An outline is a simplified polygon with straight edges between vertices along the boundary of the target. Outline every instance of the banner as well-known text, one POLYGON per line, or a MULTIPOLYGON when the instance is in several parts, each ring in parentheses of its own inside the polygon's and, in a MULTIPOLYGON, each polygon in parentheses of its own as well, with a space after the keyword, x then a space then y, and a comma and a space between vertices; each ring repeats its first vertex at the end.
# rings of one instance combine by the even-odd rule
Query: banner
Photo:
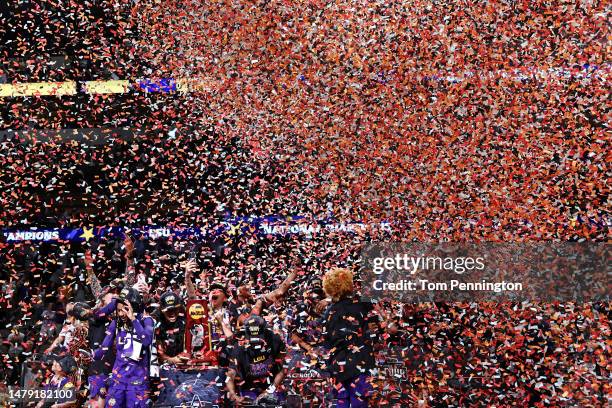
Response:
POLYGON ((121 94, 126 93, 130 90, 131 85, 130 81, 126 80, 108 80, 104 81, 88 81, 84 83, 82 90, 84 93, 93 94, 121 94))
POLYGON ((237 236, 250 233, 267 236, 281 236, 297 234, 306 235, 312 235, 330 233, 357 233, 369 230, 391 231, 391 222, 384 222, 367 224, 360 222, 342 222, 326 221, 306 222, 303 217, 272 217, 229 218, 215 227, 206 228, 198 227, 174 227, 148 226, 132 228, 122 227, 83 227, 77 228, 33 229, 22 230, 14 229, 5 229, 0 235, 0 239, 10 243, 33 241, 44 242, 60 241, 81 242, 88 242, 93 238, 123 238, 127 233, 138 239, 156 239, 160 238, 189 239, 197 240, 215 237, 222 235, 237 236))
MULTIPOLYGON (((85 81, 81 89, 77 89, 77 83, 73 81, 6 84, 0 84, 0 97, 47 96, 54 96, 75 95, 80 92, 90 94, 122 94, 131 92, 154 93, 188 93, 211 92, 218 88, 222 85, 222 81, 211 78, 160 78, 154 79, 146 78, 129 80, 111 80, 85 81)), ((456 72, 440 71, 422 77, 421 70, 417 69, 404 73, 419 79, 443 82, 458 83, 472 78, 491 79, 500 77, 518 81, 541 81, 549 79, 574 80, 593 79, 607 80, 610 72, 610 63, 599 65, 586 64, 574 67, 552 67, 545 69, 526 66, 510 70, 482 71, 460 71, 456 72)), ((385 84, 390 82, 396 76, 394 71, 373 74, 372 79, 385 84)), ((301 81, 306 81, 305 77, 300 74, 297 79, 301 81)))
MULTIPOLYGON (((31 241, 46 242, 58 241, 87 242, 91 239, 112 238, 124 239, 126 233, 137 239, 150 239, 169 238, 183 240, 197 240, 206 239, 222 236, 238 236, 246 234, 254 234, 264 236, 304 235, 306 237, 332 233, 358 234, 370 231, 389 232, 398 228, 410 228, 411 220, 399 220, 368 223, 357 221, 340 222, 331 218, 313 221, 301 216, 266 216, 264 217, 227 217, 216 225, 208 228, 195 226, 187 227, 173 227, 152 225, 131 228, 125 227, 90 227, 43 229, 39 228, 25 229, 7 229, 0 231, 0 242, 14 243, 31 241)), ((611 224, 609 219, 603 218, 598 220, 591 218, 586 219, 579 216, 557 224, 563 226, 573 226, 581 224, 597 228, 609 228, 611 224)), ((463 219, 464 222, 475 223, 480 221, 463 219)), ((528 221, 524 221, 524 225, 529 225, 528 221)), ((498 228, 494 223, 491 228, 498 228)))
POLYGON ((0 84, 0 97, 12 97, 35 96, 54 96, 75 95, 77 92, 77 86, 75 81, 68 81, 66 82, 46 82, 30 83, 8 84, 0 84))

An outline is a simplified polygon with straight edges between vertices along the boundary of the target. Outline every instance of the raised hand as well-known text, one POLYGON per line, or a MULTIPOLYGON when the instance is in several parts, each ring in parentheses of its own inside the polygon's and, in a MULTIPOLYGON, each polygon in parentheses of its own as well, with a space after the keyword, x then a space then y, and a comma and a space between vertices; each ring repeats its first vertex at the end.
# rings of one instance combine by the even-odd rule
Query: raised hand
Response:
POLYGON ((124 240, 124 244, 126 252, 126 257, 131 258, 134 250, 134 243, 128 233, 126 233, 125 236, 124 240))
POLYGON ((198 266, 196 261, 192 259, 188 261, 187 261, 182 264, 185 269, 186 275, 191 277, 195 271, 197 271, 198 266))

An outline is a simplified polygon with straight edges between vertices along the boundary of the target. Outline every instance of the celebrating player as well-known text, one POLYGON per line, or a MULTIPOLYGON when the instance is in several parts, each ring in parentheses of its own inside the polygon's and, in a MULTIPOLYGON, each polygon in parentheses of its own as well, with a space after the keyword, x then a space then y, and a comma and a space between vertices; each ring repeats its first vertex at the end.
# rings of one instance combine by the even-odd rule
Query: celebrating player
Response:
POLYGON ((110 379, 110 386, 106 403, 106 407, 131 407, 142 408, 150 406, 149 389, 149 379, 150 349, 153 338, 154 322, 151 317, 142 315, 144 308, 140 294, 134 288, 125 288, 121 291, 117 304, 117 319, 113 320, 107 329, 105 338, 101 347, 94 354, 94 358, 99 359, 113 347, 117 354, 110 379))

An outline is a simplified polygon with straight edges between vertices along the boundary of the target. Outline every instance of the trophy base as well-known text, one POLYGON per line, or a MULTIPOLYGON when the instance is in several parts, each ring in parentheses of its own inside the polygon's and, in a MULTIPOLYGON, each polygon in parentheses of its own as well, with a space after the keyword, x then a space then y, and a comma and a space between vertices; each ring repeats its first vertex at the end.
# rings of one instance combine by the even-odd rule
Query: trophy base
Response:
POLYGON ((207 352, 189 355, 187 352, 180 355, 186 357, 186 359, 184 363, 177 365, 177 369, 178 368, 185 370, 196 369, 211 368, 218 367, 218 353, 213 351, 205 351, 207 352))

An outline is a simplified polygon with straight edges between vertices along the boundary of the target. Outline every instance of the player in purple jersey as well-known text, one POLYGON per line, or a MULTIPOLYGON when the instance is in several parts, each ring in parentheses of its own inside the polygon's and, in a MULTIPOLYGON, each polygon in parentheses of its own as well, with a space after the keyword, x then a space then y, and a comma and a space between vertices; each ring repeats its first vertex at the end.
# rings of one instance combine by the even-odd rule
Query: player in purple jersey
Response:
POLYGON ((117 318, 110 323, 106 331, 106 336, 100 348, 94 352, 94 358, 99 359, 112 348, 116 351, 116 357, 110 379, 110 385, 106 402, 106 407, 133 407, 138 408, 149 407, 151 403, 149 392, 150 347, 153 339, 154 322, 151 317, 143 315, 143 303, 139 292, 132 288, 124 288, 121 292, 117 301, 117 318))

